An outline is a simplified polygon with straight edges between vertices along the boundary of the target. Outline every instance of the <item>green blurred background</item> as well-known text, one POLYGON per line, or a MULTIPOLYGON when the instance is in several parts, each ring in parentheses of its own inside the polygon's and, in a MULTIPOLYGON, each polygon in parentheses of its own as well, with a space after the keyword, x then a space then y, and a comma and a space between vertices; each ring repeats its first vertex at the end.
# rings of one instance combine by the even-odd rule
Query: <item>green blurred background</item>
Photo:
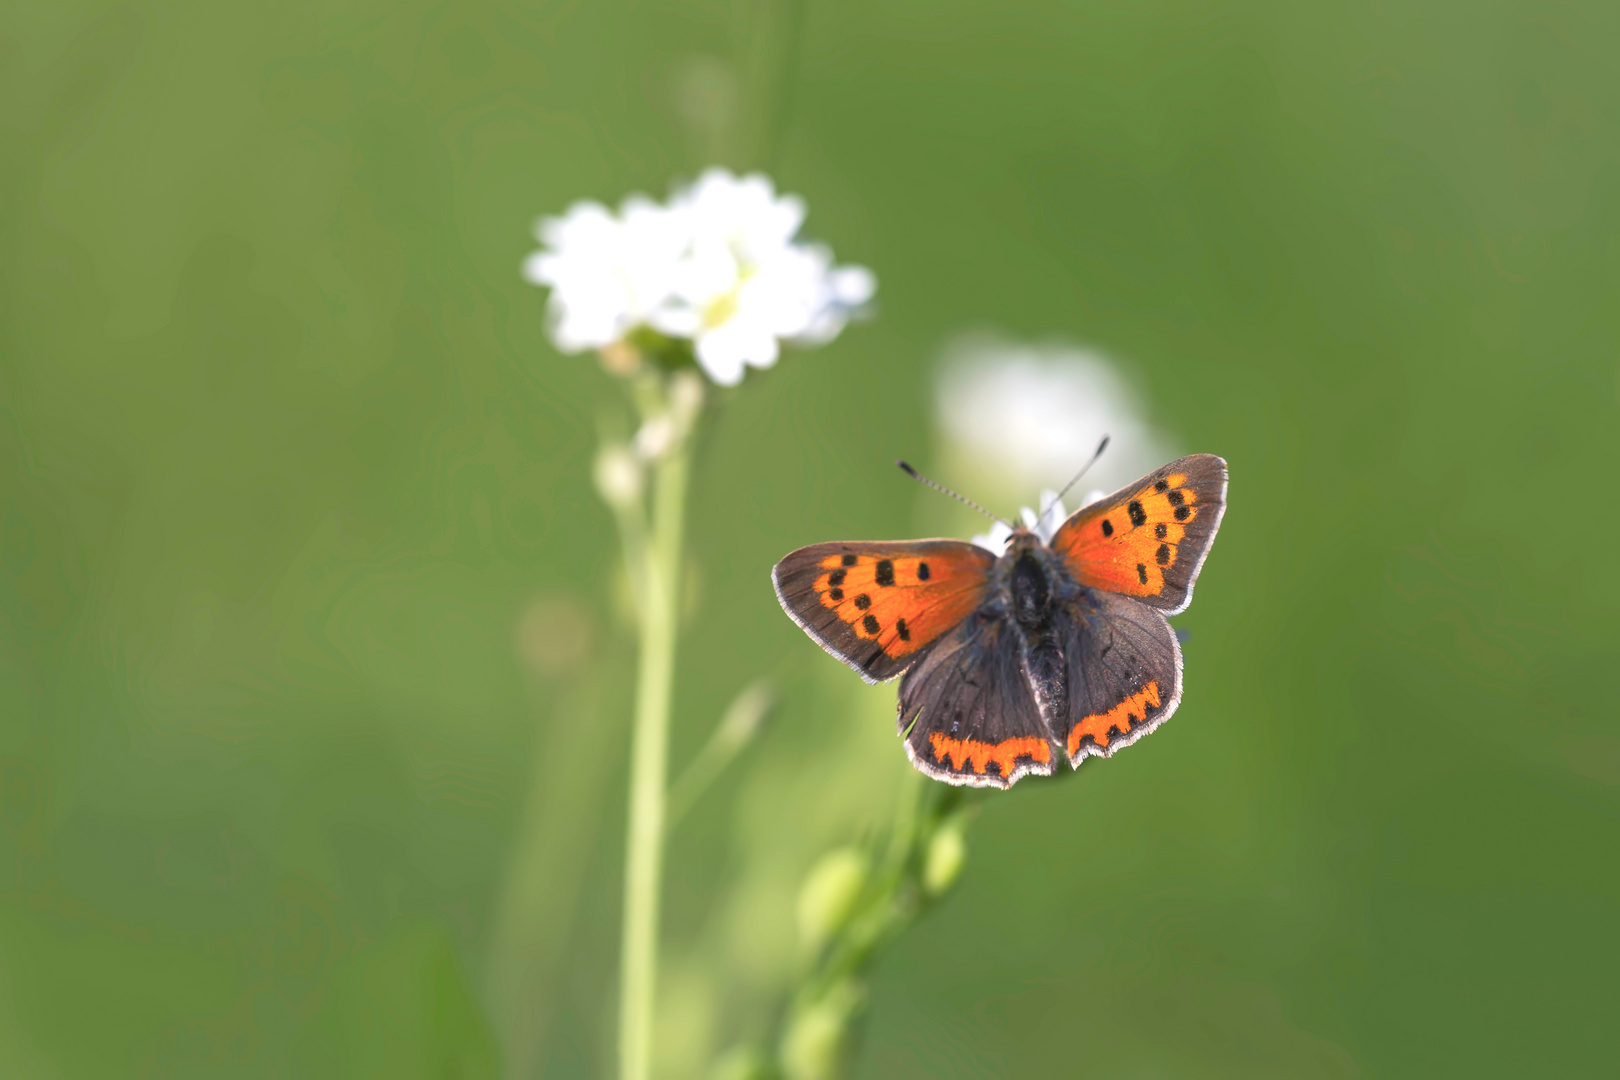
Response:
MULTIPOLYGON (((721 397, 697 464, 690 535, 694 597, 683 641, 672 764, 688 761, 739 686, 766 673, 786 689, 781 715, 682 822, 669 847, 660 1075, 698 1077, 728 1044, 769 1038, 797 965, 793 897, 816 855, 888 822, 908 769, 892 731, 892 687, 865 688, 782 617, 766 580, 773 560, 804 542, 976 528, 887 464, 940 460, 932 391, 940 348, 964 328, 1084 342, 1116 357, 1178 449, 1220 452, 1232 463, 1231 508, 1188 615, 1187 698, 1173 724, 1128 755, 984 800, 960 887, 886 954, 871 984, 858 1077, 1612 1075, 1620 737, 1611 690, 1620 636, 1610 470, 1620 458, 1620 93, 1616 4, 931 3, 8 5, 0 26, 0 1069, 15 1076, 602 1076, 611 1069, 630 664, 611 520, 588 484, 598 425, 622 408, 610 378, 547 344, 542 294, 519 279, 533 220, 579 199, 653 193, 713 162, 764 169, 811 206, 806 233, 879 274, 879 317, 721 397)), ((1007 506, 1033 492, 973 492, 1007 506)))

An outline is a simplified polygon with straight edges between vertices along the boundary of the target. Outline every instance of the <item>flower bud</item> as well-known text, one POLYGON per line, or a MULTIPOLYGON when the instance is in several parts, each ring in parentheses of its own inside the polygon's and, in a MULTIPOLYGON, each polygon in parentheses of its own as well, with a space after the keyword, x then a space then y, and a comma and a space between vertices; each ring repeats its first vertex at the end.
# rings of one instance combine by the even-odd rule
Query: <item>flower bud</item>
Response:
POLYGON ((631 506, 641 498, 643 487, 642 467, 635 454, 622 445, 605 445, 598 453, 594 468, 594 478, 597 489, 607 503, 614 508, 625 508, 631 506))
POLYGON ((953 816, 942 823, 930 838, 925 855, 923 871, 923 885, 930 898, 937 898, 950 888, 959 876, 965 861, 966 851, 963 823, 960 816, 953 816))
POLYGON ((731 1048, 718 1058, 709 1074, 709 1080, 769 1080, 774 1074, 763 1054, 753 1047, 740 1045, 731 1048))
POLYGON ((598 351, 598 356, 603 369, 616 377, 625 378, 635 374, 641 368, 642 358, 640 351, 633 345, 623 340, 618 340, 601 347, 598 351))
POLYGON ((788 1080, 828 1080, 841 1074, 849 1042, 850 1025, 865 997, 858 982, 846 979, 830 988, 824 996, 809 1005, 796 1010, 784 1035, 781 1050, 781 1064, 788 1080))
POLYGON ((692 370, 680 370, 673 374, 670 381, 669 398, 671 415, 682 430, 689 430, 702 407, 704 396, 704 386, 702 378, 692 370))
POLYGON ((844 926, 852 914, 865 884, 868 869, 866 855, 856 848, 840 848, 825 854, 815 865, 807 876, 800 892, 797 911, 801 940, 812 950, 818 949, 844 926))
POLYGON ((663 456, 675 442, 677 434, 674 422, 669 415, 659 415, 646 420, 638 430, 634 439, 634 448, 637 455, 644 461, 653 461, 663 456))

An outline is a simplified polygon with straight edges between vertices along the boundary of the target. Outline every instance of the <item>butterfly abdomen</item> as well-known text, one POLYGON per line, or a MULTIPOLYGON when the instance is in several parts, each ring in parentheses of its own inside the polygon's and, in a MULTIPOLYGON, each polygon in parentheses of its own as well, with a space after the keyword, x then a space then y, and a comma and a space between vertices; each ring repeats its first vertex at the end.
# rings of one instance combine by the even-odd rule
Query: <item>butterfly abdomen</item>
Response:
POLYGON ((1022 669, 1049 733, 1057 730, 1068 711, 1069 694, 1067 672, 1055 621, 1072 587, 1034 535, 1025 533, 1015 537, 996 574, 1001 614, 1016 626, 1022 669))

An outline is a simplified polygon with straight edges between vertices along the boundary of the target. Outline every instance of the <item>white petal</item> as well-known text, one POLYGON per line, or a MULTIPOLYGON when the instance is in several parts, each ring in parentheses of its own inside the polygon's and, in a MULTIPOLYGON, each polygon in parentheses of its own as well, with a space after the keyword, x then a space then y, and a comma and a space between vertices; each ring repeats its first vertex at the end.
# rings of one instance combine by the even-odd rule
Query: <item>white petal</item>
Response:
POLYGON ((1064 507, 1056 492, 1050 489, 1046 489, 1041 492, 1038 504, 1042 511, 1036 515, 1037 523, 1031 527, 1044 542, 1050 542, 1052 536, 1067 518, 1064 507))
POLYGON ((999 556, 1004 553, 1008 541, 1012 535, 1011 528, 998 520, 991 527, 988 533, 974 535, 970 542, 999 556))
POLYGON ((733 386, 741 381, 746 365, 742 352, 735 348, 729 348, 725 337, 710 333, 698 339, 694 350, 697 361, 708 376, 718 385, 733 386))
POLYGON ((662 333, 673 337, 694 338, 703 328, 703 322, 697 310, 687 305, 675 304, 667 304, 649 312, 647 320, 650 325, 662 333))
POLYGON ((539 251, 526 257, 522 265, 521 273, 525 280, 537 285, 546 285, 552 283, 548 273, 548 269, 555 257, 539 251))
POLYGON ((616 229, 616 223, 611 212, 602 204, 592 201, 583 201, 574 203, 561 217, 544 217, 537 225, 537 236, 545 245, 560 249, 581 244, 590 244, 616 229))
POLYGON ((695 353, 699 362, 714 379, 724 385, 732 385, 740 379, 743 365, 764 369, 774 365, 779 355, 778 342, 769 332, 744 320, 732 320, 723 325, 701 333, 695 341, 695 353))
POLYGON ((747 242, 751 248, 763 252, 789 244, 800 227, 806 215, 806 208, 802 199, 793 195, 786 195, 757 209, 744 224, 747 242))
POLYGON ((795 344, 815 346, 828 343, 838 336, 847 324, 849 315, 844 309, 837 307, 827 307, 815 313, 801 332, 789 336, 795 344))
POLYGON ((700 307, 706 306, 736 288, 743 271, 730 247, 716 237, 701 235, 694 239, 686 256, 679 265, 673 289, 676 295, 700 307))
POLYGON ((857 307, 870 301, 876 290, 877 283, 875 274, 865 266, 851 265, 838 268, 831 276, 831 290, 837 303, 850 307, 857 307))
POLYGON ((601 309, 570 307, 554 301, 548 307, 548 315, 550 336, 560 351, 570 354, 605 346, 619 339, 625 330, 614 312, 601 309))

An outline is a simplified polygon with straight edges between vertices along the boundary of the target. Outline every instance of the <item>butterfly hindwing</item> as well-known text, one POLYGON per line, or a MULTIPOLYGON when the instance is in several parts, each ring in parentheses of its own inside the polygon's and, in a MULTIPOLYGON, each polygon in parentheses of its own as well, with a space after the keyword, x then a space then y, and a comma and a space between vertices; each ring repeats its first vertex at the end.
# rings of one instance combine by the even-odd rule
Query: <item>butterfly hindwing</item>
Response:
POLYGON ((906 673, 899 690, 898 726, 913 764, 927 775, 958 785, 1008 787, 1025 774, 1049 775, 1059 752, 1044 722, 1022 662, 1020 638, 1006 615, 978 612, 969 616, 906 673))
POLYGON ((788 554, 773 569, 773 580, 781 606, 817 642, 872 683, 891 679, 917 660, 920 653, 963 621, 982 601, 995 556, 969 543, 947 540, 926 540, 914 542, 836 542, 811 545, 788 554))
POLYGON ((1080 585, 1130 596, 1175 615, 1190 603, 1192 587, 1224 513, 1227 478, 1226 462, 1211 454, 1194 454, 1164 466, 1137 482, 1074 513, 1056 533, 1050 545, 1064 560, 1071 575, 1080 585))
POLYGON ((1182 658, 1177 637, 1161 611, 1140 601, 1095 590, 1084 590, 1067 608, 1056 629, 1063 643, 1067 674, 1066 720, 1053 724, 1074 768, 1087 756, 1106 757, 1155 729, 1175 711, 1181 696, 1182 658))

